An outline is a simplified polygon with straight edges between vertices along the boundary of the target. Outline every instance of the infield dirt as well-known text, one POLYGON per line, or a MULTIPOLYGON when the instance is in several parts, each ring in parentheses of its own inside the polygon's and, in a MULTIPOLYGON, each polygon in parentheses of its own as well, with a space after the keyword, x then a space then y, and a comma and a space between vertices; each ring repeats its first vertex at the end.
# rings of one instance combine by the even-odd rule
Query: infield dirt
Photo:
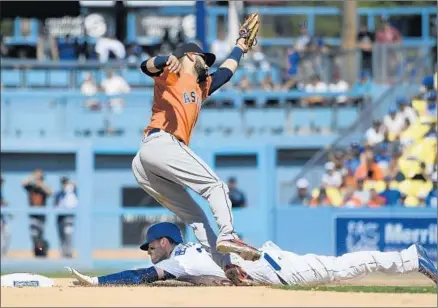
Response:
MULTIPOLYGON (((304 306, 321 306, 325 307, 334 306, 367 307, 436 307, 438 297, 434 294, 398 294, 376 293, 352 293, 320 291, 298 291, 282 290, 265 287, 83 287, 71 286, 72 279, 68 278, 55 279, 57 286, 52 288, 1 288, 1 307, 24 307, 28 306, 37 307, 115 307, 144 307, 148 306, 163 307, 217 307, 221 306, 260 307, 275 306, 279 307, 304 306)), ((390 277, 378 275, 364 279, 350 282, 356 285, 432 285, 429 281, 420 275, 409 275, 402 277, 390 277)))

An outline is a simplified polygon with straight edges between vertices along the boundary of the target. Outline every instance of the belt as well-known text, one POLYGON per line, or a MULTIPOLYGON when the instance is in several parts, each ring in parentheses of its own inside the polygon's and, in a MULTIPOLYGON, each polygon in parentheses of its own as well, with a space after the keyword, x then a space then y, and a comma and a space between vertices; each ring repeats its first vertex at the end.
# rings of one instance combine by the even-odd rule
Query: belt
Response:
MULTIPOLYGON (((165 131, 158 128, 154 128, 150 129, 147 133, 147 136, 149 136, 156 133, 163 131, 165 132, 165 131)), ((174 136, 176 139, 184 144, 186 143, 181 139, 174 136)), ((172 133, 171 135, 173 136, 172 133)))

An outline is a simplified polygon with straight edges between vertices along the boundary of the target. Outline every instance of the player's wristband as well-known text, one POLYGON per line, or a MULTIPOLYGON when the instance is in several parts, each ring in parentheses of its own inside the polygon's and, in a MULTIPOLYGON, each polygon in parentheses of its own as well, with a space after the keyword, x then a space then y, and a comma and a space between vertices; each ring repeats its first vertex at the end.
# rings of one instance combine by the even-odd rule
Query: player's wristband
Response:
POLYGON ((167 62, 169 58, 169 56, 156 56, 154 60, 154 65, 156 69, 160 69, 160 70, 164 68, 165 67, 167 62))
POLYGON ((243 54, 243 50, 238 47, 234 47, 230 54, 228 58, 231 59, 235 60, 238 64, 243 54))

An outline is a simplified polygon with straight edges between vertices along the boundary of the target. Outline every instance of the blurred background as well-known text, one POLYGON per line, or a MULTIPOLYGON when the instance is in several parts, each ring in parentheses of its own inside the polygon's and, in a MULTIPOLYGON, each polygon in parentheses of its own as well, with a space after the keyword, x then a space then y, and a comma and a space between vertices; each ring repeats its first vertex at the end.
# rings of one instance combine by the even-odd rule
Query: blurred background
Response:
MULTIPOLYGON (((236 227, 242 238, 258 246, 271 239, 284 249, 300 254, 311 253, 335 255, 362 250, 399 250, 419 241, 436 261, 437 254, 437 7, 434 1, 135 1, 1 2, 1 271, 60 271, 64 265, 91 270, 120 269, 145 265, 151 261, 138 249, 149 226, 158 221, 175 221, 183 230, 186 240, 195 241, 192 231, 138 187, 131 172, 131 162, 140 144, 144 127, 148 124, 153 100, 153 80, 139 71, 141 61, 159 54, 168 54, 182 42, 194 41, 217 55, 219 65, 233 48, 241 21, 251 12, 259 12, 262 24, 258 45, 242 59, 240 67, 229 83, 206 101, 190 145, 229 185, 236 227)), ((205 201, 194 195, 208 214, 215 229, 216 224, 205 201)))

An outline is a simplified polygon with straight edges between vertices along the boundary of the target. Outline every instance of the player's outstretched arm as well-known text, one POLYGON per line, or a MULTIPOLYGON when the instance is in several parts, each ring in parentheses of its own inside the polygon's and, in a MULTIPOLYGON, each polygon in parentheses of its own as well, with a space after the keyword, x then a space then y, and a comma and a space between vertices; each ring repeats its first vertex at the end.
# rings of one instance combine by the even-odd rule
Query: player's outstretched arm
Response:
POLYGON ((140 66, 142 72, 149 76, 154 77, 160 75, 165 67, 168 66, 170 73, 178 73, 181 68, 181 64, 175 55, 168 56, 158 56, 154 57, 142 62, 140 66))
POLYGON ((97 277, 98 281, 98 285, 135 285, 151 283, 160 280, 174 279, 176 277, 161 269, 152 266, 148 268, 135 270, 128 270, 113 274, 97 277))

